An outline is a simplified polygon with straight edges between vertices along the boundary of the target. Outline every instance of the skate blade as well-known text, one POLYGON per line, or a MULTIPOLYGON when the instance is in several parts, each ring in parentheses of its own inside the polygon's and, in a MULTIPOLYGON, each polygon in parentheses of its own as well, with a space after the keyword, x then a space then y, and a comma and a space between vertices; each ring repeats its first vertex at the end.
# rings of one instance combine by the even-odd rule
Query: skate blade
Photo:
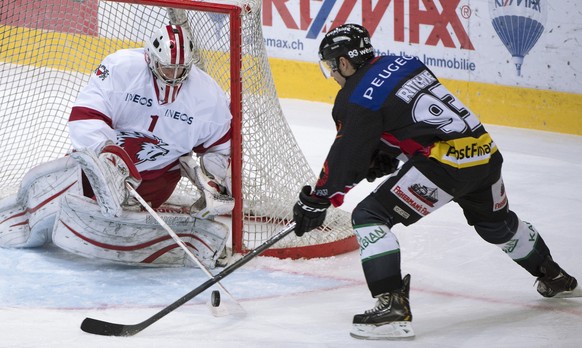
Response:
POLYGON ((401 321, 399 322, 393 322, 378 326, 371 324, 353 324, 350 334, 353 337, 358 339, 375 340, 409 340, 413 339, 415 335, 410 321, 401 321))
POLYGON ((579 284, 574 290, 570 291, 566 291, 559 293, 552 298, 569 298, 582 297, 582 289, 579 284))

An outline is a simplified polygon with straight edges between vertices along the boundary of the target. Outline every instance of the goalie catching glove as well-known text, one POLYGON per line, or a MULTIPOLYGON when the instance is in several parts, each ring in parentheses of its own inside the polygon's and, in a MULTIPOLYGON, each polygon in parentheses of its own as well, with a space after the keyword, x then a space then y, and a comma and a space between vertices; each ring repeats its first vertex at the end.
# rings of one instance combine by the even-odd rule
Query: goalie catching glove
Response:
POLYGON ((302 188, 299 198, 293 209, 293 217, 296 224, 295 230, 295 234, 300 237, 306 232, 308 232, 322 225, 325 219, 327 208, 329 208, 330 204, 329 200, 311 194, 311 187, 307 185, 302 188))
POLYGON ((136 167, 125 150, 109 141, 98 153, 86 149, 73 152, 70 156, 78 162, 89 182, 104 216, 109 218, 121 216, 123 210, 122 205, 128 201, 129 193, 126 188, 126 181, 136 189, 142 181, 141 176, 136 167))

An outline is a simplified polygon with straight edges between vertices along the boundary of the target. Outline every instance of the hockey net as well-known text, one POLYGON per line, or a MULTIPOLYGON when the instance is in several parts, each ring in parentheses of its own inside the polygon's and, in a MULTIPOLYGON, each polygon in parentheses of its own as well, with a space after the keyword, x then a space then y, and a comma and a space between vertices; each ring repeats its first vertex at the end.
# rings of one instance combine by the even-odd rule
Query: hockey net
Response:
MULTIPOLYGON (((86 83, 91 73, 105 56, 123 48, 143 47, 143 39, 149 37, 154 29, 175 19, 176 12, 189 24, 201 61, 200 66, 220 84, 230 97, 233 116, 233 194, 237 203, 232 215, 232 246, 234 252, 241 253, 255 248, 292 219, 292 209, 302 185, 314 183, 316 178, 296 142, 279 104, 263 40, 261 22, 261 0, 217 0, 209 2, 180 0, 136 1, 4 0, 0 6, 0 136, 0 197, 15 193, 24 174, 36 165, 60 157, 70 150, 67 122, 71 107, 79 91, 86 83)), ((358 246, 351 232, 349 213, 331 208, 323 227, 298 238, 292 234, 264 253, 271 256, 297 258, 322 257, 354 250, 358 246)), ((184 179, 174 195, 187 198, 194 188, 184 179)))

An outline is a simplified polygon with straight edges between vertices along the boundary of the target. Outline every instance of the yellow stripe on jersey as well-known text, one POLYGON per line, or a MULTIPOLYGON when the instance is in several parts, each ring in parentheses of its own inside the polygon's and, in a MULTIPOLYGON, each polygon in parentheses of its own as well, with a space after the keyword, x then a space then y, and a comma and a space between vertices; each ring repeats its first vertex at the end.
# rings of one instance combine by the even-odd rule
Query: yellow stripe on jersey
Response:
POLYGON ((489 134, 487 132, 478 138, 468 137, 438 142, 434 144, 433 148, 431 149, 429 157, 433 158, 445 164, 458 168, 464 168, 471 167, 488 163, 492 154, 497 151, 497 146, 491 138, 489 134))

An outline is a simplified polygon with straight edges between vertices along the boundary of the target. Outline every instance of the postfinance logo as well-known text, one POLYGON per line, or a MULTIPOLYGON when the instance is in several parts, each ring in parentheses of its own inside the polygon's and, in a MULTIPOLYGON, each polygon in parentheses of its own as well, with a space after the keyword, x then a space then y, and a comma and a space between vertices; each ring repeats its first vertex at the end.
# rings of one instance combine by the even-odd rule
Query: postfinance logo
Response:
POLYGON ((457 168, 466 168, 484 164, 489 162, 491 155, 497 151, 497 146, 491 138, 489 134, 485 133, 478 138, 468 137, 459 138, 445 141, 436 142, 431 149, 429 157, 433 158, 441 162, 457 168))
POLYGON ((297 1, 279 0, 263 0, 263 26, 273 26, 274 19, 281 19, 286 28, 306 31, 306 39, 317 39, 320 34, 348 22, 358 22, 363 24, 373 36, 381 21, 387 21, 386 28, 393 28, 393 41, 434 46, 441 45, 445 47, 475 50, 458 13, 460 0, 434 0, 425 5, 426 1, 420 0, 379 0, 374 2, 363 0, 301 0, 297 1), (432 27, 428 33, 421 38, 421 28, 432 27), (331 23, 330 27, 326 27, 326 23, 331 23))

